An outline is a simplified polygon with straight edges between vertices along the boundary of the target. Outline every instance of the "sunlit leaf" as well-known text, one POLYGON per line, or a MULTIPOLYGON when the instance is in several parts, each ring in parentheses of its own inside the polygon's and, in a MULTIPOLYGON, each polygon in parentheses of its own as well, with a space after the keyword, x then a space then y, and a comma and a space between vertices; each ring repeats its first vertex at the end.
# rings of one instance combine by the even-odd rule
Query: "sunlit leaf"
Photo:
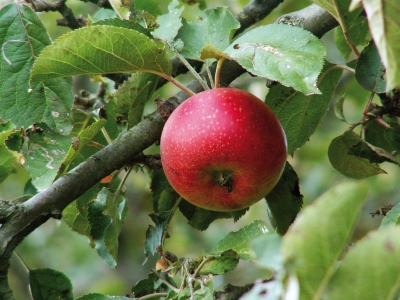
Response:
POLYGON ((309 32, 301 28, 288 25, 278 24, 271 24, 273 25, 260 26, 246 33, 234 41, 225 51, 230 57, 236 61, 252 74, 270 79, 279 82, 285 86, 293 88, 305 94, 321 94, 317 87, 317 78, 322 69, 324 63, 323 59, 326 54, 326 49, 319 39, 309 32))
POLYGON ((332 140, 328 150, 328 156, 331 163, 334 168, 347 177, 356 179, 360 179, 384 173, 387 173, 381 169, 378 165, 374 163, 370 163, 367 159, 356 156, 349 154, 349 150, 356 144, 358 143, 360 139, 358 135, 352 131, 346 131, 343 135, 339 136, 332 140))
POLYGON ((157 44, 151 39, 135 30, 104 25, 104 26, 85 27, 71 32, 58 38, 54 43, 43 50, 35 62, 32 72, 31 79, 32 82, 42 81, 50 78, 63 77, 85 74, 98 74, 124 72, 148 72, 165 76, 171 74, 171 61, 165 50, 158 48, 157 44))
POLYGON ((176 39, 179 43, 183 42, 184 46, 181 52, 184 57, 199 60, 201 50, 208 44, 213 45, 222 50, 228 47, 235 31, 239 28, 240 24, 233 16, 231 12, 225 8, 216 8, 216 9, 205 10, 205 18, 195 22, 187 23, 184 19, 182 28, 180 29, 176 39))
POLYGON ((323 119, 328 109, 331 98, 342 73, 341 69, 330 69, 331 65, 326 64, 321 76, 321 80, 318 86, 323 95, 313 95, 307 96, 302 93, 281 85, 275 85, 271 87, 266 97, 265 102, 275 113, 279 119, 285 131, 288 144, 288 154, 293 155, 294 151, 299 148, 307 142, 318 126, 323 119))
MULTIPOLYGON (((109 0, 109 2, 112 7, 116 13, 120 18, 124 20, 128 20, 131 14, 129 6, 129 1, 113 0, 109 0)), ((130 0, 132 1, 134 0, 130 0)))
POLYGON ((160 26, 153 31, 153 36, 162 40, 172 43, 182 25, 182 22, 180 16, 184 9, 183 5, 181 8, 176 8, 180 3, 176 0, 170 2, 168 7, 169 13, 163 15, 157 18, 157 22, 160 26))
POLYGON ((337 265, 337 260, 342 253, 351 236, 366 195, 367 188, 363 183, 349 182, 344 182, 332 188, 321 196, 312 204, 307 207, 301 212, 296 220, 282 239, 282 251, 285 264, 289 271, 297 275, 300 286, 300 299, 321 299, 325 291, 326 284, 333 275, 337 265))
POLYGON ((372 297, 377 300, 392 299, 397 299, 399 294, 400 268, 399 264, 395 263, 400 260, 400 241, 398 237, 400 233, 400 226, 389 226, 382 229, 370 233, 363 239, 355 244, 348 252, 345 256, 327 287, 324 299, 332 300, 337 299, 343 299, 343 294, 349 299, 367 299, 372 297))

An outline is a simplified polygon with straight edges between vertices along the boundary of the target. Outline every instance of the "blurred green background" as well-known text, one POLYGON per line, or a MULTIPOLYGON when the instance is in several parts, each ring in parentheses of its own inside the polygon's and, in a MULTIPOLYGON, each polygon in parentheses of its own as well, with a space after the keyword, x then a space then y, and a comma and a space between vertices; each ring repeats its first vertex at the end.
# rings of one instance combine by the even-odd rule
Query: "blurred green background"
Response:
MULTIPOLYGON (((73 283, 75 297, 91 292, 97 292, 112 295, 123 295, 130 292, 130 287, 139 280, 146 278, 151 269, 155 267, 156 258, 151 258, 145 263, 144 245, 145 233, 151 221, 148 215, 152 212, 152 208, 148 177, 143 171, 132 172, 127 182, 127 196, 129 203, 129 213, 123 228, 119 241, 118 268, 114 269, 108 267, 88 244, 88 239, 72 231, 63 221, 51 220, 36 230, 20 244, 17 250, 18 254, 13 256, 10 274, 10 284, 14 291, 16 299, 30 299, 26 266, 30 268, 53 268, 66 274, 73 283)), ((300 178, 300 187, 306 205, 313 201, 326 190, 341 181, 348 180, 332 167, 327 156, 328 147, 331 140, 345 131, 349 127, 334 116, 333 105, 346 89, 345 113, 348 120, 354 122, 360 119, 369 96, 357 83, 349 73, 344 73, 326 117, 309 142, 288 159, 300 178)), ((267 220, 267 207, 265 201, 261 201, 250 208, 249 212, 236 223, 231 220, 217 220, 205 231, 201 232, 191 228, 184 217, 178 212, 174 217, 169 232, 171 236, 166 243, 166 249, 180 257, 196 258, 205 250, 209 250, 222 238, 231 231, 235 231, 256 219, 267 220)), ((355 241, 368 231, 379 226, 382 216, 371 217, 370 213, 385 205, 398 203, 400 196, 399 180, 400 171, 398 167, 385 163, 381 166, 388 174, 365 179, 369 187, 368 198, 363 210, 354 237, 355 241)), ((215 278, 216 285, 221 289, 228 282, 235 285, 243 285, 263 276, 263 272, 250 263, 241 262, 236 270, 215 278)), ((0 199, 12 199, 21 195, 28 176, 22 168, 0 185, 0 199)), ((268 91, 263 80, 244 75, 235 81, 232 85, 249 91, 263 99, 268 91)), ((272 23, 283 14, 300 9, 310 4, 310 1, 288 0, 279 6, 263 23, 272 23)), ((39 14, 53 39, 69 31, 69 29, 55 26, 55 19, 60 18, 60 14, 51 12, 39 14)), ((85 16, 96 14, 96 5, 75 0, 68 0, 67 5, 72 8, 76 16, 81 15, 85 16)), ((228 6, 235 15, 247 4, 248 0, 234 1, 221 0, 217 1, 206 1, 208 7, 228 6)), ((334 45, 332 31, 322 39, 329 49, 328 61, 343 62, 334 45)), ((168 85, 154 93, 157 97, 168 98, 176 92, 176 87, 168 85)), ((199 8, 187 6, 183 16, 189 20, 195 20, 199 12, 199 8)), ((78 90, 83 88, 95 93, 97 85, 84 78, 80 82, 78 90)), ((169 1, 160 1, 165 12, 169 1)), ((148 113, 156 108, 150 102, 147 108, 148 113)), ((192 79, 181 76, 179 79, 184 82, 192 79)), ((0 7, 6 5, 8 1, 0 0, 0 7)), ((157 147, 150 150, 157 151, 157 147)))

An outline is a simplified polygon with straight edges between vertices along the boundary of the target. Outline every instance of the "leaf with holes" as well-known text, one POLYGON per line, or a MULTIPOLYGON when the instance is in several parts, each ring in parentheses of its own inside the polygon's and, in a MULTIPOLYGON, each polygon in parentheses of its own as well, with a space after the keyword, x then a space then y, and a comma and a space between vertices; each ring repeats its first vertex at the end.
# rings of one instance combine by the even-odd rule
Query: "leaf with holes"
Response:
POLYGON ((184 57, 194 59, 200 60, 200 54, 202 49, 208 44, 210 44, 220 49, 224 49, 229 46, 234 33, 238 29, 240 25, 227 8, 216 8, 216 9, 205 10, 206 17, 196 22, 189 23, 183 20, 183 25, 175 39, 176 41, 174 45, 177 49, 182 48, 181 52, 184 57), (183 49, 181 46, 183 41, 183 49))
POLYGON ((288 25, 278 24, 260 26, 246 33, 242 36, 234 41, 225 51, 232 59, 236 61, 252 74, 280 82, 284 86, 291 87, 305 94, 321 94, 317 87, 317 79, 324 64, 324 58, 326 54, 326 48, 318 38, 306 30, 288 25))
POLYGON ((34 123, 44 122, 53 130, 65 135, 72 130, 72 116, 71 112, 74 95, 72 89, 72 83, 70 79, 54 79, 50 77, 45 82, 29 85, 30 72, 36 56, 51 42, 46 30, 38 16, 28 6, 17 4, 11 4, 0 10, 0 45, 2 45, 2 53, 0 61, 0 117, 4 120, 10 120, 18 127, 28 128, 34 123))

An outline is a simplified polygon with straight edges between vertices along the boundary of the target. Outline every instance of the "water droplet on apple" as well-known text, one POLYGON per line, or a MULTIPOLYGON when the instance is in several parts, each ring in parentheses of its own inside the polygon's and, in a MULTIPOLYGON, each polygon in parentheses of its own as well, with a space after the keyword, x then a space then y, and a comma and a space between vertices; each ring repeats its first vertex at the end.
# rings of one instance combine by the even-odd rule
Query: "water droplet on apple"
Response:
POLYGON ((286 64, 286 68, 290 69, 292 67, 288 64, 286 64))

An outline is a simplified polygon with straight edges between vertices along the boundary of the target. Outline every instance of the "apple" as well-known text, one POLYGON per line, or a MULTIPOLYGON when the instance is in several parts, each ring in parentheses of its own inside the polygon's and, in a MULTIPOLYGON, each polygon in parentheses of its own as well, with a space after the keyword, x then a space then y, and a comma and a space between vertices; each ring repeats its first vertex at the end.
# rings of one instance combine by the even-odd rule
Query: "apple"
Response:
POLYGON ((216 211, 232 211, 248 207, 265 197, 273 188, 279 180, 285 165, 287 156, 287 144, 285 134, 279 120, 271 109, 261 100, 255 96, 245 91, 233 88, 217 88, 195 94, 176 108, 167 120, 162 133, 160 143, 161 162, 166 176, 171 185, 179 195, 192 204, 205 209, 216 211))

